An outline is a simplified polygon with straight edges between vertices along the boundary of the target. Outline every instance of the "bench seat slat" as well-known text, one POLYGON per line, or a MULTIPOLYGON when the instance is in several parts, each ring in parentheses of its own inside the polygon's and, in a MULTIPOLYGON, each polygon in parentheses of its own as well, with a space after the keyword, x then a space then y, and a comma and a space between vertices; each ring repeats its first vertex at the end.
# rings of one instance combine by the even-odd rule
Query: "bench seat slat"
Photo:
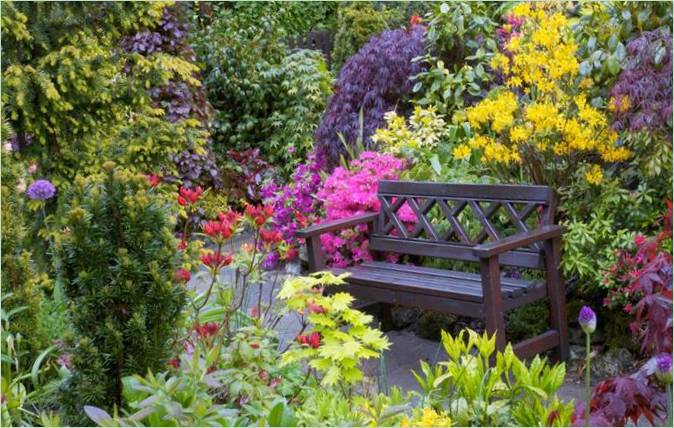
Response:
MULTIPOLYGON (((401 265, 391 264, 390 268, 381 265, 377 266, 368 265, 362 267, 368 269, 373 269, 381 272, 387 275, 392 275, 401 274, 405 278, 409 277, 411 273, 416 277, 423 277, 423 280, 437 284, 443 288, 460 286, 470 288, 468 289, 481 288, 480 277, 476 278, 469 274, 452 271, 442 271, 434 269, 425 272, 419 269, 415 269, 405 270, 406 265, 401 265)), ((507 297, 515 297, 524 293, 527 287, 524 284, 519 286, 502 284, 502 288, 503 294, 507 297)), ((480 298, 483 293, 479 293, 480 298)))
MULTIPOLYGON (((336 273, 348 272, 352 275, 347 278, 347 282, 354 285, 376 286, 382 288, 404 288, 414 292, 452 298, 465 301, 483 302, 481 279, 480 275, 461 272, 382 262, 369 262, 362 265, 343 269, 331 269, 336 273)), ((503 296, 508 299, 521 297, 531 290, 537 290, 542 288, 541 283, 508 278, 504 278, 501 286, 503 296)))

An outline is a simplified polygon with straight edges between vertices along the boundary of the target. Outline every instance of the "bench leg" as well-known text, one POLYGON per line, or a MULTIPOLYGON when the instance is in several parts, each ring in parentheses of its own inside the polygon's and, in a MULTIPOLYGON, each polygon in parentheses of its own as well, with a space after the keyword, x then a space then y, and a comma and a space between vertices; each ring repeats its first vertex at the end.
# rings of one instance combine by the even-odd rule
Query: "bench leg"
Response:
POLYGON ((561 238, 555 238, 551 240, 545 241, 544 246, 546 274, 546 280, 547 292, 549 297, 551 322, 552 328, 558 332, 559 336, 559 340, 557 352, 557 357, 562 361, 568 360, 569 356, 568 329, 567 322, 565 292, 564 284, 559 269, 561 242, 561 238))
POLYGON ((505 326, 500 280, 500 268, 497 256, 492 257, 480 260, 480 267, 482 280, 484 309, 486 321, 486 330, 489 335, 496 334, 496 350, 503 351, 506 345, 505 326))

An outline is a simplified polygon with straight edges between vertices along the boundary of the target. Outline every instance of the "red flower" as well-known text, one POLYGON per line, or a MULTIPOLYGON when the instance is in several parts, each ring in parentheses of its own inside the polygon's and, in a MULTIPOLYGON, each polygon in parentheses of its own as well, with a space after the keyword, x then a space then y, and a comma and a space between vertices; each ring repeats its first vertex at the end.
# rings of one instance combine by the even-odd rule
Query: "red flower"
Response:
POLYGON ((256 349, 257 349, 261 346, 257 343, 252 343, 250 344, 251 348, 256 349))
POLYGON ((187 245, 187 242, 183 239, 181 239, 178 245, 178 250, 182 250, 186 249, 187 245))
POLYGON ((321 343, 321 338, 320 333, 316 332, 312 332, 310 336, 304 335, 300 335, 297 337, 297 341, 301 344, 305 344, 310 346, 315 349, 319 347, 321 343))
POLYGON ((413 27, 422 22, 422 18, 420 16, 416 15, 412 15, 410 18, 410 25, 413 27))
POLYGON ((274 213, 274 209, 273 205, 267 205, 263 207, 264 214, 268 217, 271 217, 274 213))
POLYGON ((282 236, 280 232, 278 231, 272 231, 264 229, 260 229, 260 236, 263 241, 269 243, 277 243, 281 241, 282 241, 282 236))
POLYGON ((181 363, 179 358, 177 357, 170 360, 169 363, 170 366, 176 369, 179 368, 181 363))
POLYGON ((240 222, 242 215, 230 209, 226 212, 221 212, 218 216, 220 220, 220 221, 229 223, 231 225, 236 225, 240 222))
POLYGON ((231 237, 233 232, 230 224, 224 221, 220 222, 216 221, 209 221, 204 224, 203 229, 204 233, 210 237, 217 240, 219 239, 223 239, 225 240, 231 237))
POLYGON ((314 332, 309 336, 308 341, 308 343, 311 347, 315 349, 319 347, 321 343, 321 338, 320 333, 316 332, 314 332))
POLYGON ((146 174, 145 177, 148 183, 152 188, 156 188, 158 186, 159 182, 159 176, 154 174, 146 174))
POLYGON ((186 270, 181 268, 176 271, 176 279, 180 282, 186 283, 190 281, 191 277, 191 273, 190 272, 186 270))
POLYGON ((252 218, 253 217, 254 217, 258 214, 259 208, 251 204, 250 204, 246 206, 245 211, 245 215, 252 218))
POLYGON ((260 314, 258 306, 254 306, 254 307, 250 309, 250 316, 254 318, 258 318, 260 314))
POLYGON ((296 248, 289 248, 286 253, 284 259, 284 260, 288 261, 292 261, 293 260, 298 256, 299 252, 296 248))
POLYGON ((254 221, 256 225, 261 226, 266 222, 266 218, 264 216, 260 215, 256 216, 255 215, 254 221))
POLYGON ((634 241, 637 246, 641 246, 646 240, 646 238, 641 234, 637 234, 634 239, 634 241))
POLYGON ((205 324, 201 325, 197 320, 194 325, 194 329, 200 337, 204 337, 206 338, 214 335, 219 329, 218 323, 213 322, 209 322, 205 324))
POLYGON ((200 258, 203 264, 210 268, 214 268, 213 269, 222 267, 227 266, 233 261, 233 257, 230 255, 224 255, 218 252, 209 251, 202 254, 200 258))
POLYGON ((314 313, 318 314, 325 313, 325 308, 317 304, 316 304, 312 301, 308 301, 307 304, 307 308, 308 306, 309 313, 314 313))
POLYGON ((190 205, 196 203, 200 198, 203 193, 203 189, 199 185, 194 189, 190 189, 183 186, 179 189, 178 203, 183 206, 190 204, 190 205))

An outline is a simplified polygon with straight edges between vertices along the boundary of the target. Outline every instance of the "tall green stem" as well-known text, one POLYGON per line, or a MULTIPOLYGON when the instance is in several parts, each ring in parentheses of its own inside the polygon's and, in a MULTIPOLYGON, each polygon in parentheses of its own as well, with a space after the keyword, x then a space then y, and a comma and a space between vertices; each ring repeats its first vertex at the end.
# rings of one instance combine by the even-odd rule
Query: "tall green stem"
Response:
POLYGON ((666 388, 667 410, 667 425, 665 426, 672 426, 673 422, 673 412, 672 405, 673 407, 672 399, 673 401, 672 392, 672 384, 670 383, 666 383, 665 388, 666 388))
POLYGON ((586 367, 585 390, 585 426, 590 427, 590 411, 591 389, 591 367, 590 362, 591 358, 590 351, 590 334, 586 332, 586 367))

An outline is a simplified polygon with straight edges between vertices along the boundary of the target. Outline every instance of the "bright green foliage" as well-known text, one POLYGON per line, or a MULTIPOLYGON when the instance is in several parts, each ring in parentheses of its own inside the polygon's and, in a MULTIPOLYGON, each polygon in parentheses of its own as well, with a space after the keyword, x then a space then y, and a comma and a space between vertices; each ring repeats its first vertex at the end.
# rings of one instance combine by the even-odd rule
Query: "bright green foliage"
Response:
POLYGON ((448 121, 461 122, 453 118, 454 113, 484 97, 493 76, 489 71, 489 61, 497 46, 493 36, 497 24, 491 19, 497 9, 492 3, 474 2, 449 2, 435 5, 433 12, 428 17, 428 38, 429 53, 421 59, 428 69, 416 76, 417 82, 413 88, 414 93, 419 94, 414 102, 423 107, 434 106, 439 113, 446 115, 448 121))
POLYGON ((218 403, 212 393, 213 389, 222 387, 227 375, 222 370, 209 372, 206 361, 199 359, 199 353, 194 353, 192 359, 184 358, 181 362, 181 371, 175 375, 164 372, 154 376, 151 371, 145 377, 135 375, 124 378, 124 398, 128 405, 123 417, 117 416, 113 417, 102 409, 91 406, 84 409, 91 420, 101 426, 241 426, 241 422, 236 419, 237 411, 229 406, 218 403))
POLYGON ((284 167, 284 173, 290 173, 297 162, 305 158, 330 91, 332 82, 323 59, 317 52, 301 51, 289 54, 285 43, 284 12, 272 13, 264 8, 275 8, 276 4, 265 3, 257 5, 221 5, 215 9, 211 18, 194 36, 193 43, 199 59, 205 65, 204 81, 210 102, 216 110, 214 118, 214 150, 223 157, 231 149, 242 151, 249 148, 259 148, 263 157, 284 167))
POLYGON ((357 1, 340 7, 338 11, 338 28, 332 54, 332 67, 337 73, 345 61, 358 51, 372 37, 387 29, 392 28, 392 24, 403 19, 401 11, 391 7, 387 7, 381 4, 376 6, 370 1, 357 1))
MULTIPOLYGON (((586 292, 598 291, 600 287, 608 285, 605 272, 616 260, 616 250, 631 245, 635 233, 644 232, 653 228, 664 209, 664 200, 666 196, 657 190, 661 186, 654 186, 653 183, 643 182, 630 191, 624 182, 628 177, 610 179, 597 187, 580 180, 574 180, 573 185, 561 190, 562 203, 560 209, 565 219, 563 223, 567 229, 563 239, 564 251, 561 265, 567 280, 575 279, 579 281, 579 288, 586 292)), ((575 173, 579 175, 584 172, 580 170, 575 173)))
POLYGON ((178 258, 176 247, 177 243, 171 233, 175 222, 166 214, 175 211, 175 207, 149 189, 145 177, 116 168, 111 161, 104 165, 105 173, 84 178, 77 177, 70 190, 64 192, 58 234, 55 243, 60 261, 59 272, 68 302, 68 310, 77 338, 72 348, 74 373, 62 386, 61 404, 69 423, 82 422, 82 404, 88 404, 109 407, 122 401, 122 377, 151 370, 156 372, 163 367, 169 355, 169 341, 184 301, 184 289, 174 281, 178 258))
POLYGON ((204 137, 195 120, 171 125, 163 119, 163 110, 154 108, 147 88, 164 85, 170 80, 199 84, 192 76, 197 70, 196 66, 180 58, 161 53, 145 57, 123 51, 118 44, 124 35, 156 25, 160 19, 165 3, 65 2, 2 2, 3 81, 2 99, 22 149, 22 156, 39 161, 43 170, 57 186, 84 171, 97 171, 104 159, 115 159, 140 171, 151 171, 167 163, 168 155, 177 153, 189 139, 196 141, 204 137))
POLYGON ((573 24, 574 35, 579 45, 578 54, 580 58, 580 74, 593 80, 594 84, 591 89, 594 96, 600 96, 606 100, 613 83, 623 68, 626 55, 626 43, 638 33, 653 30, 664 25, 671 26, 672 18, 672 5, 667 2, 651 2, 610 1, 606 2, 584 2, 575 6, 579 17, 573 24))
POLYGON ((503 352, 495 352, 495 336, 480 335, 471 330, 463 330, 454 338, 445 332, 442 333, 442 342, 449 359, 432 367, 421 361, 422 376, 414 373, 422 389, 420 396, 423 406, 427 405, 447 413, 456 426, 568 426, 573 409, 573 403, 561 403, 555 392, 564 384, 565 366, 561 364, 550 367, 545 360, 537 356, 527 365, 516 357, 510 343, 503 352), (490 358, 495 358, 495 365, 490 366, 490 358))
POLYGON ((269 71, 269 80, 277 86, 278 95, 272 107, 273 112, 266 125, 269 129, 269 139, 265 146, 269 154, 269 160, 289 175, 294 171, 297 163, 306 158, 313 145, 313 133, 321 118, 332 86, 332 77, 322 56, 319 52, 311 50, 299 50, 283 58, 281 64, 269 71))
POLYGON ((278 299, 285 300, 290 311, 308 312, 307 319, 313 326, 313 332, 320 334, 321 340, 320 346, 316 347, 296 344, 283 355, 283 363, 289 363, 306 359, 310 367, 323 374, 321 384, 327 386, 342 382, 353 384, 363 379, 363 374, 357 366, 361 360, 378 357, 383 350, 388 349, 388 341, 379 330, 369 327, 372 317, 350 307, 354 299, 349 293, 339 292, 329 296, 325 296, 316 291, 328 286, 337 286, 344 283, 344 275, 336 276, 329 272, 320 272, 308 277, 299 277, 286 280, 278 295, 278 299), (313 310, 312 307, 317 308, 321 306, 322 310, 313 310))

